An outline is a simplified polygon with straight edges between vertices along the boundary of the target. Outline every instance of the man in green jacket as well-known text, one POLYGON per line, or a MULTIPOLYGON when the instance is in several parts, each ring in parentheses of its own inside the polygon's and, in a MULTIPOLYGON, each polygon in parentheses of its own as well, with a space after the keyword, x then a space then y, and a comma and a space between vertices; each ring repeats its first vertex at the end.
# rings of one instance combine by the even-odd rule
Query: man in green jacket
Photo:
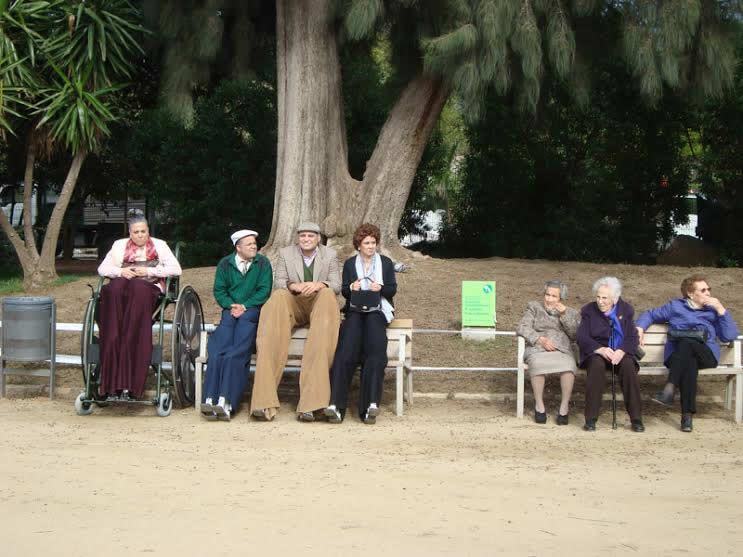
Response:
POLYGON ((250 230, 240 230, 230 236, 236 251, 221 259, 217 266, 213 290, 216 301, 222 308, 221 322, 208 340, 208 359, 204 389, 204 400, 201 406, 202 416, 209 420, 230 420, 231 415, 238 407, 247 383, 250 359, 254 351, 258 323, 261 307, 270 296, 273 281, 271 264, 265 256, 257 253, 257 232, 250 230))

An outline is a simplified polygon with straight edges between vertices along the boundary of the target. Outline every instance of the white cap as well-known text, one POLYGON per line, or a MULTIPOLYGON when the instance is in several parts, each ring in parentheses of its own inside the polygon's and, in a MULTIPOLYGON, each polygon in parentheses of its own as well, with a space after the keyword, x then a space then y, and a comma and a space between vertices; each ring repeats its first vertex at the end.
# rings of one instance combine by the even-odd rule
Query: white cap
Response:
POLYGON ((243 229, 233 233, 230 237, 234 247, 238 241, 245 237, 250 236, 258 237, 258 233, 252 230, 243 229))

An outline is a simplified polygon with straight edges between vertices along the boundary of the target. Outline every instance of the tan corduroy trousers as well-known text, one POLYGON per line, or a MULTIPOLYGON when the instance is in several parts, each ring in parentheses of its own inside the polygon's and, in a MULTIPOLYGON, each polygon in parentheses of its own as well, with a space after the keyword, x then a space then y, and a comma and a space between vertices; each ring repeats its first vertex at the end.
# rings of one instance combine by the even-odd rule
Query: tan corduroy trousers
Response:
POLYGON ((257 334, 257 360, 251 402, 251 411, 266 409, 271 419, 280 408, 277 392, 287 360, 292 331, 296 327, 309 324, 309 332, 305 343, 300 373, 300 396, 296 412, 308 412, 326 407, 329 402, 330 393, 329 372, 336 348, 340 322, 340 313, 334 292, 327 287, 310 296, 294 295, 286 289, 276 289, 262 309, 257 334))

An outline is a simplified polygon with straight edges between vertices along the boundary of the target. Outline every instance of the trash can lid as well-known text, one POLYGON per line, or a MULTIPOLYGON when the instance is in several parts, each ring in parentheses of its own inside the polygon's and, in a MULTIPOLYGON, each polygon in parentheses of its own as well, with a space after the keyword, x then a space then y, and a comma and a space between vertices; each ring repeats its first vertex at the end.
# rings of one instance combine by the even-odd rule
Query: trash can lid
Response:
POLYGON ((3 306, 40 306, 45 307, 54 303, 54 298, 47 296, 31 296, 27 297, 17 296, 12 297, 6 297, 2 299, 3 306))

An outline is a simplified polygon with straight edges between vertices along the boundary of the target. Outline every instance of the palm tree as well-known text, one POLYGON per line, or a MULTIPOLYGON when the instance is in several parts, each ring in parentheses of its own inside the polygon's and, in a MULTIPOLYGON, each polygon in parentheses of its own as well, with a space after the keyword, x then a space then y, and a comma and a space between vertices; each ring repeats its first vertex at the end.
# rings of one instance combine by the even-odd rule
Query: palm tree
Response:
POLYGON ((124 86, 123 80, 130 77, 136 54, 142 54, 139 37, 144 30, 139 23, 139 11, 127 0, 48 0, 44 1, 0 0, 0 129, 13 134, 23 120, 31 121, 26 139, 26 168, 24 178, 24 233, 22 239, 4 215, 0 213, 0 225, 8 236, 17 254, 24 273, 24 290, 31 291, 47 288, 57 277, 55 267, 55 251, 64 215, 74 192, 80 170, 88 154, 99 149, 104 138, 108 136, 110 124, 116 120, 117 108, 122 102, 120 91, 124 86), (47 154, 52 150, 64 150, 73 158, 47 226, 41 250, 36 247, 29 213, 35 160, 39 154, 47 154))

